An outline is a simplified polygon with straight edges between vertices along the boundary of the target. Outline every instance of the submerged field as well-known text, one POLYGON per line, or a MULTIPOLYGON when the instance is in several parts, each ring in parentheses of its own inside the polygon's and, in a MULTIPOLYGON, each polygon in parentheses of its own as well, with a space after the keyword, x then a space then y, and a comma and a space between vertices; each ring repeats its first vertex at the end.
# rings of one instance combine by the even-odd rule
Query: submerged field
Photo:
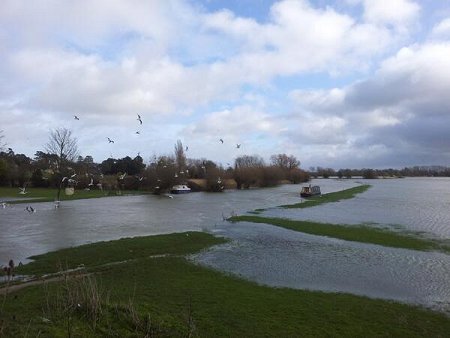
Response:
POLYGON ((149 336, 171 337, 176 336, 225 336, 242 337, 269 336, 273 337, 292 336, 350 336, 445 337, 450 331, 450 318, 442 314, 402 304, 349 295, 273 288, 266 287, 193 264, 184 256, 223 242, 223 239, 199 232, 143 237, 91 244, 59 251, 35 257, 36 261, 22 267, 16 272, 41 274, 84 265, 83 269, 71 275, 63 275, 55 281, 36 285, 6 294, 0 294, 2 301, 0 308, 0 335, 15 337, 20 336, 65 337, 132 336, 136 337, 149 336))

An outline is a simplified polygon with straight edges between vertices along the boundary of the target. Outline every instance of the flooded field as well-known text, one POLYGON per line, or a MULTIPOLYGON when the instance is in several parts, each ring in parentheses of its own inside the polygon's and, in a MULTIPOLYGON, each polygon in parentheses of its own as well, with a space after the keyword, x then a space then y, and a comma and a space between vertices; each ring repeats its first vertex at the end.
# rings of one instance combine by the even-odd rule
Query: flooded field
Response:
MULTIPOLYGON (((25 204, 0 209, 0 250, 1 264, 6 264, 9 259, 25 262, 28 256, 79 244, 125 237, 196 230, 206 231, 233 239, 230 243, 192 257, 196 262, 268 285, 337 292, 345 292, 418 304, 448 311, 450 302, 450 255, 433 252, 420 252, 345 241, 300 233, 263 224, 240 223, 232 224, 222 220, 233 213, 241 214, 256 208, 264 208, 299 202, 299 185, 285 185, 276 188, 242 191, 230 191, 220 194, 194 193, 169 198, 162 196, 126 196, 64 202, 59 209, 54 209, 52 203, 29 203, 37 209, 35 213, 24 212, 25 204)), ((450 239, 450 179, 399 179, 368 181, 372 188, 350 200, 304 209, 268 209, 263 215, 337 223, 364 223, 425 232, 427 236, 450 239), (425 190, 432 193, 423 194, 425 190)), ((356 186, 360 180, 338 180, 331 179, 312 182, 320 185, 324 193, 356 186)))

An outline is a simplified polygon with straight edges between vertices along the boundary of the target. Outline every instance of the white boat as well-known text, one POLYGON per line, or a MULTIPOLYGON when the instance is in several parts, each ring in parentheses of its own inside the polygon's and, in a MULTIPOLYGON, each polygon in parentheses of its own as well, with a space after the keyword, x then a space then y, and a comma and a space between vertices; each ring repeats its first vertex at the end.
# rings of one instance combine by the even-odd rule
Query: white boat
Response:
POLYGON ((181 185, 175 185, 171 188, 170 192, 173 194, 178 194, 187 193, 191 192, 191 190, 187 185, 183 184, 181 185))

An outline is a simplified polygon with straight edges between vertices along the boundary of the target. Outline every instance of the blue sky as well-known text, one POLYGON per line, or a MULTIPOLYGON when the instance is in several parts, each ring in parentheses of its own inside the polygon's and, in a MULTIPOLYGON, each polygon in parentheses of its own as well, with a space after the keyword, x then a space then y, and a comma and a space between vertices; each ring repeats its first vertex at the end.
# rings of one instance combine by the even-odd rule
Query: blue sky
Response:
POLYGON ((257 154, 268 160, 273 153, 295 154, 305 168, 319 166, 338 168, 387 167, 434 164, 450 165, 450 98, 447 92, 450 87, 450 5, 449 1, 295 0, 245 0, 95 1, 43 1, 7 0, 0 3, 0 51, 3 61, 0 65, 0 127, 7 143, 16 152, 33 156, 36 151, 44 149, 50 130, 63 127, 71 129, 77 138, 81 155, 92 155, 96 161, 140 153, 147 162, 155 155, 171 153, 178 138, 189 147, 188 157, 207 158, 223 164, 232 162, 236 156, 257 154), (140 126, 136 120, 139 113, 145 122, 140 126), (115 140, 114 145, 107 143, 107 136, 115 140))

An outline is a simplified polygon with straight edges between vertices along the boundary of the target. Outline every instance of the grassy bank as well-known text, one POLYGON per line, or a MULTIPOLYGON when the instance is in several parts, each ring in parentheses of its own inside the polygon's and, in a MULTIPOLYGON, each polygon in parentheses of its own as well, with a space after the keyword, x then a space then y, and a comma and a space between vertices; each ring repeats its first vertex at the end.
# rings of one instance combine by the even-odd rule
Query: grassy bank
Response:
MULTIPOLYGON (((0 200, 14 204, 19 203, 30 203, 29 199, 33 199, 32 202, 50 202, 55 200, 57 193, 57 189, 53 188, 33 188, 27 189, 27 193, 23 195, 19 193, 19 188, 10 188, 0 187, 0 200), (15 201, 8 201, 13 199, 15 201)), ((84 190, 85 189, 77 190, 76 189, 74 195, 64 195, 64 188, 61 192, 61 201, 70 200, 96 198, 111 196, 117 196, 116 191, 84 190)), ((141 191, 121 191, 120 195, 137 194, 141 194, 146 193, 141 191)))
POLYGON ((376 244, 390 247, 403 248, 425 251, 432 250, 436 250, 446 252, 450 252, 450 247, 440 242, 429 239, 422 238, 412 233, 400 233, 384 229, 376 228, 363 225, 344 225, 321 223, 308 221, 290 220, 291 219, 263 217, 253 215, 232 216, 228 220, 234 222, 243 222, 262 223, 269 224, 297 231, 315 235, 326 236, 351 241, 376 244))
POLYGON ((38 256, 35 263, 23 267, 23 271, 54 271, 55 263, 63 259, 70 265, 84 264, 91 273, 87 276, 67 277, 58 282, 30 287, 8 295, 0 302, 0 335, 6 336, 77 337, 141 337, 145 336, 168 337, 255 337, 320 336, 347 337, 351 336, 444 337, 450 332, 450 319, 442 314, 402 304, 343 294, 334 294, 265 287, 192 264, 181 256, 147 257, 153 255, 190 253, 224 241, 203 233, 188 233, 130 239, 93 244, 38 256), (130 259, 134 260, 113 265, 98 266, 102 264, 130 259))
POLYGON ((306 208, 322 204, 329 203, 352 198, 356 195, 360 193, 364 192, 370 188, 370 185, 362 185, 355 187, 344 190, 312 197, 308 198, 302 202, 294 204, 279 206, 285 208, 306 208))

